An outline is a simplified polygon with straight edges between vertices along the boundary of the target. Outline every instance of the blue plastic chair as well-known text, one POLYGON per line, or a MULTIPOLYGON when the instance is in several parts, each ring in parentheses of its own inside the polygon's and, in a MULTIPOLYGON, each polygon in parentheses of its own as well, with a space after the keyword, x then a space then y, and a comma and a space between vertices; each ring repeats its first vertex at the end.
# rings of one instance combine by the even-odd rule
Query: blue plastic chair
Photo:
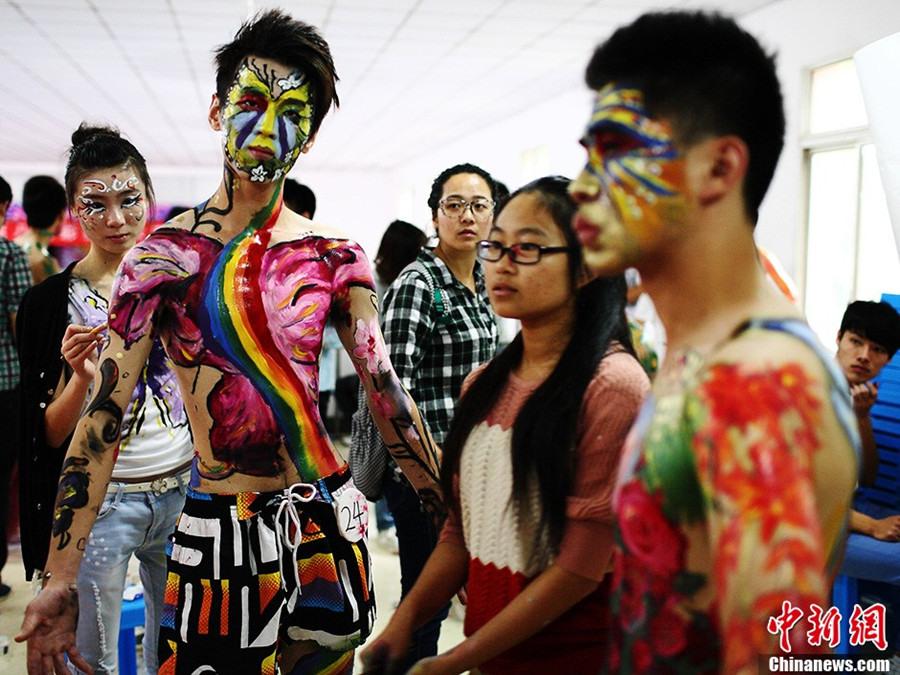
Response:
POLYGON ((118 669, 120 675, 137 675, 137 649, 135 633, 135 628, 144 625, 145 619, 145 601, 141 595, 133 600, 123 600, 118 641, 118 669))
POLYGON ((832 605, 840 611, 842 618, 840 624, 840 643, 834 648, 834 653, 840 655, 855 654, 858 650, 857 646, 850 646, 849 631, 849 618, 853 611, 854 605, 858 603, 858 582, 856 578, 841 574, 836 577, 832 590, 832 605))

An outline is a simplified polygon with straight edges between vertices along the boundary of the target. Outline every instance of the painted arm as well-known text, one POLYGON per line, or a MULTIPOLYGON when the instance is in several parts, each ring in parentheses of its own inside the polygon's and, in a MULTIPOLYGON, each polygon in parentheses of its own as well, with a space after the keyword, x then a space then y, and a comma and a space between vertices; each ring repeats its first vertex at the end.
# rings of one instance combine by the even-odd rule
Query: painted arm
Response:
POLYGON ((361 657, 367 675, 388 675, 398 672, 397 668, 406 658, 411 635, 451 600, 454 594, 465 584, 468 571, 468 554, 465 547, 456 542, 440 541, 433 551, 414 586, 393 613, 387 626, 373 643, 362 652, 361 657))
POLYGON ((87 540, 105 495, 117 454, 123 416, 137 381, 137 375, 146 362, 152 343, 150 332, 126 348, 123 338, 110 330, 110 341, 100 356, 94 383, 94 395, 78 423, 63 465, 53 521, 51 545, 45 570, 45 583, 42 591, 27 607, 18 642, 28 640, 27 661, 28 673, 50 673, 55 665, 59 674, 65 672, 64 653, 81 668, 90 672, 75 646, 75 630, 77 623, 77 597, 75 587, 79 568, 87 540))
POLYGON ((341 311, 342 319, 335 321, 338 334, 356 369, 366 390, 367 400, 373 419, 390 453, 417 492, 427 512, 432 516, 438 532, 446 516, 439 480, 440 456, 414 402, 396 374, 387 353, 379 325, 376 295, 371 289, 358 286, 350 288, 346 297, 346 307, 341 311))
POLYGON ((72 375, 67 382, 63 373, 56 394, 46 409, 44 420, 46 442, 52 447, 60 447, 73 431, 82 412, 91 382, 96 374, 96 347, 103 342, 103 337, 99 332, 106 324, 93 331, 90 327, 72 324, 68 326, 63 339, 61 353, 72 370, 72 375))
POLYGON ((694 409, 695 429, 692 440, 707 513, 712 573, 722 638, 722 673, 756 673, 758 654, 828 652, 827 642, 811 645, 808 637, 810 604, 826 609, 828 568, 833 553, 832 514, 823 508, 823 494, 830 493, 830 502, 844 509, 852 491, 852 454, 847 437, 837 428, 821 376, 794 362, 751 369, 731 362, 713 365, 698 390, 698 407, 694 409), (782 612, 786 606, 801 611, 796 624, 782 612), (831 485, 821 478, 831 471, 838 481, 831 485), (823 475, 823 462, 830 467, 823 475))

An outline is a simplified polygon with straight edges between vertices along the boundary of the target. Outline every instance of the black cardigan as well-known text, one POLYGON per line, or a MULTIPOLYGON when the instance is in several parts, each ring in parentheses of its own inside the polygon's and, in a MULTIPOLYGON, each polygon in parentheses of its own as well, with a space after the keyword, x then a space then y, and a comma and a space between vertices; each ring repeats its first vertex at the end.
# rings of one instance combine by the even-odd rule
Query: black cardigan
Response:
POLYGON ((61 345, 69 319, 68 311, 69 283, 74 262, 64 271, 29 289, 23 298, 17 314, 16 328, 21 376, 20 420, 18 446, 19 476, 20 530, 23 562, 27 579, 31 580, 34 570, 44 568, 48 555, 53 514, 62 464, 71 438, 67 438, 59 448, 50 447, 45 440, 44 415, 60 379, 64 364, 61 355, 61 345))

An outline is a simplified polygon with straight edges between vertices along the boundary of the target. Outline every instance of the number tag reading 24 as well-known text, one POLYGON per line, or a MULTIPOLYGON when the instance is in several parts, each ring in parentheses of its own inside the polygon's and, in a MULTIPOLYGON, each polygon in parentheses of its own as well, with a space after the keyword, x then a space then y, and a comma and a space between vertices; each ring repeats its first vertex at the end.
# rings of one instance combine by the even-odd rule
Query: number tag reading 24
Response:
POLYGON ((343 537, 351 542, 356 542, 366 536, 368 521, 368 503, 366 498, 351 482, 331 495, 334 499, 333 505, 339 529, 343 537))

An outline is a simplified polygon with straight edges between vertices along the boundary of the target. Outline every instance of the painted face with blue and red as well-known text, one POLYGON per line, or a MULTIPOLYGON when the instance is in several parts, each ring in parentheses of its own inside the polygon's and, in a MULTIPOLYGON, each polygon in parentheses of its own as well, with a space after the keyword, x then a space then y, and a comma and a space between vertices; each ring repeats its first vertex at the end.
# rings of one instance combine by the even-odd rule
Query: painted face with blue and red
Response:
POLYGON ((225 151, 227 156, 238 169, 249 174, 252 181, 278 181, 288 172, 309 140, 313 110, 310 83, 302 71, 289 68, 275 61, 251 56, 242 63, 238 70, 233 84, 221 104, 225 151))
POLYGON ((589 156, 586 167, 570 187, 570 193, 579 205, 579 213, 574 223, 577 235, 584 247, 585 261, 598 274, 616 274, 646 258, 661 247, 669 234, 685 217, 688 196, 685 157, 676 144, 671 127, 667 121, 652 117, 646 109, 642 92, 634 88, 611 83, 597 92, 594 108, 582 142, 589 156))

